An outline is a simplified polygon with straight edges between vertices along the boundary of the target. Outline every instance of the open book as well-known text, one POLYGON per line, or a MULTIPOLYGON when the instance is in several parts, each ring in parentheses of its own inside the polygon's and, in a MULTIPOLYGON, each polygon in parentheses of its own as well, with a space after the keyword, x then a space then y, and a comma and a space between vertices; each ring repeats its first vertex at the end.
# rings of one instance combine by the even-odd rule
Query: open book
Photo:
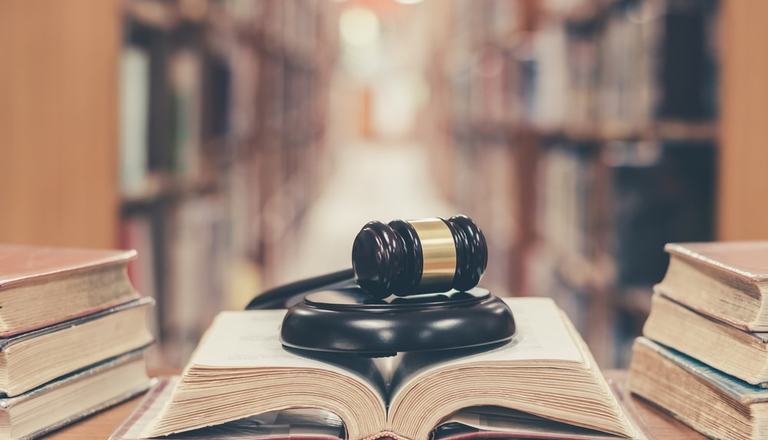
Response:
POLYGON ((584 343, 567 318, 549 298, 518 298, 506 300, 515 315, 518 331, 514 341, 485 352, 413 354, 374 360, 356 357, 309 358, 283 348, 279 342, 279 328, 284 312, 279 310, 221 312, 205 335, 164 407, 142 434, 147 437, 161 436, 224 423, 259 414, 293 408, 317 408, 332 412, 342 419, 349 439, 389 437, 426 440, 434 428, 462 409, 484 406, 513 409, 555 421, 623 437, 642 437, 622 411, 584 343))

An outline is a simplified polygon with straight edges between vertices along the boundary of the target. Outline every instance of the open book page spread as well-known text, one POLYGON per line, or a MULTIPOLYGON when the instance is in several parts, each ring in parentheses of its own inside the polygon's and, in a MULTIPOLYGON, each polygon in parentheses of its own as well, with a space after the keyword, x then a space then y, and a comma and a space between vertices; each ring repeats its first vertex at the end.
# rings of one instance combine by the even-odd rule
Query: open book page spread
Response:
MULTIPOLYGON (((490 437, 499 438, 502 434, 509 438, 532 438, 570 440, 601 440, 618 438, 612 435, 560 423, 515 410, 495 407, 475 407, 460 411, 444 421, 433 432, 433 440, 453 440, 490 437)), ((170 440, 210 439, 215 440, 244 439, 308 439, 329 440, 346 438, 342 421, 332 413, 320 410, 297 409, 271 412, 215 426, 174 434, 164 437, 170 440)), ((169 399, 178 377, 161 378, 146 395, 134 411, 111 436, 108 440, 147 440, 142 434, 150 423, 160 412, 162 407, 169 399)))
POLYGON ((283 348, 280 342, 279 332, 284 310, 259 310, 261 311, 221 312, 206 333, 167 403, 144 431, 146 437, 158 436, 216 425, 270 411, 299 407, 327 409, 334 412, 345 421, 350 436, 357 438, 362 436, 358 430, 368 433, 382 425, 386 406, 378 385, 363 374, 351 369, 301 356, 283 348), (338 399, 336 394, 343 395, 344 399, 338 399))
POLYGON ((317 403, 308 406, 320 408, 318 398, 329 399, 323 405, 336 401, 344 382, 327 382, 328 373, 335 374, 350 384, 355 383, 371 392, 371 402, 359 396, 336 409, 348 412, 339 416, 347 423, 347 434, 354 439, 372 435, 378 430, 391 430, 411 438, 424 438, 449 412, 442 415, 435 412, 439 405, 443 412, 451 407, 438 403, 454 389, 450 382, 477 395, 472 405, 490 405, 511 406, 556 420, 613 432, 629 432, 622 416, 587 349, 560 309, 550 298, 511 298, 506 300, 516 319, 517 333, 513 341, 488 351, 475 350, 456 353, 412 353, 386 363, 359 358, 310 358, 283 347, 279 336, 284 310, 266 310, 239 312, 221 312, 204 337, 168 401, 149 424, 145 434, 161 435, 218 424, 257 414, 257 408, 263 408, 260 412, 297 407, 294 400, 304 392, 297 388, 275 395, 273 405, 266 401, 252 400, 242 393, 264 393, 271 386, 283 387, 298 381, 318 384, 314 394, 307 395, 317 403), (507 378, 504 383, 494 384, 496 398, 484 398, 490 376, 507 378), (218 396, 237 402, 237 412, 225 411, 218 396), (435 389, 425 394, 416 385, 431 380, 435 389), (387 409, 386 422, 373 414, 378 408, 387 409), (468 373, 490 367, 489 373, 478 376, 468 373), (430 408, 429 423, 417 414, 430 408), (541 381, 532 389, 531 379, 541 381), (578 400, 589 408, 579 408, 578 400), (206 402, 200 399, 206 395, 211 397, 206 402))
MULTIPOLYGON (((361 373, 359 369, 343 368, 339 362, 331 363, 303 356, 283 348, 279 341, 280 324, 285 313, 284 309, 242 312, 222 312, 216 319, 193 356, 190 365, 197 367, 216 368, 285 368, 320 369, 362 379, 379 394, 382 394, 374 379, 361 373)), ((421 362, 404 362, 397 368, 419 370, 426 373, 448 364, 452 366, 464 363, 486 362, 541 361, 558 361, 585 362, 580 349, 561 316, 561 312, 552 300, 547 298, 517 298, 506 301, 516 318, 517 331, 513 342, 493 350, 462 357, 451 355, 443 362, 436 355, 421 356, 421 362)), ((410 376, 409 372, 401 371, 397 375, 410 376)))
MULTIPOLYGON (((352 374, 345 369, 339 368, 322 361, 308 358, 284 349, 279 342, 280 324, 285 313, 284 309, 241 312, 223 312, 219 314, 193 356, 190 365, 220 368, 250 368, 259 367, 274 368, 285 367, 314 368, 337 371, 342 374, 352 374)), ((583 362, 583 355, 560 315, 560 311, 550 298, 516 298, 505 301, 513 311, 518 329, 514 342, 499 349, 451 361, 455 362, 535 360, 553 360, 583 362)))
POLYGON ((528 412, 553 420, 610 433, 623 437, 635 437, 637 432, 623 413, 585 346, 567 318, 550 298, 511 298, 505 300, 515 315, 517 334, 512 342, 491 350, 429 364, 400 379, 390 399, 389 418, 393 430, 411 438, 427 438, 428 426, 433 427, 450 414, 462 408, 480 405, 496 405, 528 412))

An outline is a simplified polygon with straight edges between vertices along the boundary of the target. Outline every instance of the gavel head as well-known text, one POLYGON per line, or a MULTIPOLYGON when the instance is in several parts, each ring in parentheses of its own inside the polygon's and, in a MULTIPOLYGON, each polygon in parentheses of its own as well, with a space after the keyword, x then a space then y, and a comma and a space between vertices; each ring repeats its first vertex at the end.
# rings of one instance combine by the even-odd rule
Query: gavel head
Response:
POLYGON ((368 222, 355 237, 352 253, 352 260, 356 281, 363 288, 377 297, 385 297, 391 294, 401 296, 431 292, 445 292, 452 289, 467 290, 477 285, 487 265, 487 247, 484 235, 469 217, 458 215, 448 219, 430 218, 406 221, 395 220, 387 224, 376 221, 368 222))

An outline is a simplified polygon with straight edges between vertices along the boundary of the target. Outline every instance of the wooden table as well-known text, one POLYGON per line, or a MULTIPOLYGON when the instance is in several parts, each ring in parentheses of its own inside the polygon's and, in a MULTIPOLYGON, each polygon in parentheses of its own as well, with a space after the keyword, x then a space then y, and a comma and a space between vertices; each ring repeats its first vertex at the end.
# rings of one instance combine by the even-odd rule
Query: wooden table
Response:
MULTIPOLYGON (((605 372, 606 377, 612 382, 617 383, 623 392, 621 397, 632 416, 646 433, 649 439, 702 440, 706 438, 677 421, 666 415, 646 402, 628 394, 623 386, 626 382, 626 371, 618 370, 605 372)), ((104 440, 128 417, 142 397, 138 397, 57 431, 45 438, 53 440, 104 440)))

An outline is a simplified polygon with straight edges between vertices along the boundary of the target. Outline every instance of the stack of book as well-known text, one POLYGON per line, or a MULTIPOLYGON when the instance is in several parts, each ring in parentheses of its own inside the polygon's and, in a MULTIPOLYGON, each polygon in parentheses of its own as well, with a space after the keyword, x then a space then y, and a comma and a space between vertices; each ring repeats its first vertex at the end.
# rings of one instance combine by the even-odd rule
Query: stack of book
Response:
POLYGON ((149 384, 142 351, 154 340, 148 328, 153 299, 140 297, 131 284, 126 272, 127 263, 137 254, 133 251, 114 251, 46 248, 8 245, 0 245, 0 438, 29 438, 38 436, 142 392, 149 384))
POLYGON ((688 425, 710 437, 734 439, 768 438, 768 301, 765 296, 768 291, 768 242, 723 242, 714 243, 668 244, 665 249, 671 257, 666 276, 654 289, 651 312, 643 330, 644 336, 637 339, 633 348, 629 386, 631 391, 663 408, 688 425))

